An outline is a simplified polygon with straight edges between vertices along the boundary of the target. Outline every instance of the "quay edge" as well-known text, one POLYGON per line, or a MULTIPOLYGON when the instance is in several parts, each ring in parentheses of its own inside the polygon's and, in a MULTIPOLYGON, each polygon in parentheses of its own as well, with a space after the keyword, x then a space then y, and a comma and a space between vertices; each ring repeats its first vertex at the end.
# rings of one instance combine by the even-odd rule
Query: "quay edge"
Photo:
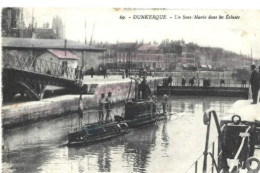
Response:
MULTIPOLYGON (((1 110, 2 116, 2 124, 3 128, 10 128, 30 123, 36 122, 41 120, 52 119, 52 118, 75 114, 78 108, 78 101, 79 95, 62 95, 64 96, 59 96, 51 98, 44 99, 39 101, 34 101, 28 102, 18 103, 7 105, 3 105, 1 110)), ((82 95, 84 106, 84 110, 93 109, 98 107, 98 101, 100 97, 101 93, 105 93, 107 95, 108 92, 112 92, 112 97, 114 102, 117 103, 124 101, 126 99, 130 85, 130 80, 122 80, 124 81, 102 83, 98 84, 93 95, 82 95)), ((148 78, 148 83, 152 90, 156 89, 156 85, 162 83, 163 79, 162 76, 158 78, 148 78)), ((88 84, 89 87, 92 84, 88 84)))

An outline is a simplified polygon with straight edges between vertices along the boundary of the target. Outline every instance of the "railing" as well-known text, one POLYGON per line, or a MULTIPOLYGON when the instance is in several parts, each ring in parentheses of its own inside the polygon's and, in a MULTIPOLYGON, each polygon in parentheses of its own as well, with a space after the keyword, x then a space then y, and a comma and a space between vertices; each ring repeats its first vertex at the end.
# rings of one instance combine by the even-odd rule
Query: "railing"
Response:
MULTIPOLYGON (((210 79, 210 87, 238 87, 245 88, 249 87, 249 82, 245 80, 237 81, 230 79, 210 79)), ((172 80, 171 86, 182 86, 182 79, 180 78, 176 78, 172 80)), ((202 78, 196 79, 198 78, 196 78, 193 85, 195 87, 199 87, 203 86, 203 81, 206 79, 202 78)), ((185 87, 186 86, 190 86, 189 80, 186 79, 185 87)))
POLYGON ((75 74, 76 69, 71 67, 63 66, 58 63, 34 57, 35 56, 25 55, 12 55, 8 54, 4 59, 4 68, 11 68, 26 71, 53 76, 69 79, 75 79, 76 77, 76 72, 75 74))
POLYGON ((211 156, 211 165, 206 167, 208 168, 206 169, 210 170, 205 172, 209 172, 214 173, 216 171, 217 173, 219 168, 215 165, 217 165, 216 160, 220 157, 222 153, 221 152, 218 156, 216 153, 217 153, 218 143, 218 136, 211 144, 207 149, 208 151, 212 151, 211 152, 203 153, 197 158, 195 162, 193 162, 189 168, 184 172, 187 173, 197 173, 201 171, 198 171, 203 169, 203 164, 204 162, 203 157, 206 154, 211 156))

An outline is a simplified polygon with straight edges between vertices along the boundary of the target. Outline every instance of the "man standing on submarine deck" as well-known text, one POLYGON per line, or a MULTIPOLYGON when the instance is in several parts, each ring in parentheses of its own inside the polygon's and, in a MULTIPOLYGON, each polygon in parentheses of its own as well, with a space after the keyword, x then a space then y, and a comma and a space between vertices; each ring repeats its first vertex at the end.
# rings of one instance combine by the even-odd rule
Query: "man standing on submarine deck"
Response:
POLYGON ((105 102, 105 94, 103 93, 102 92, 101 97, 99 100, 99 112, 98 110, 99 114, 99 123, 103 123, 104 116, 105 102))
POLYGON ((168 100, 168 96, 165 94, 163 97, 162 101, 163 113, 166 113, 167 105, 168 100))
POLYGON ((112 100, 111 96, 112 94, 113 93, 109 92, 107 97, 106 100, 105 107, 106 111, 106 115, 105 122, 108 122, 109 120, 110 117, 111 119, 111 115, 112 103, 113 103, 112 100))
POLYGON ((78 102, 78 107, 79 121, 79 128, 83 127, 82 126, 83 112, 84 106, 83 105, 82 94, 81 92, 78 102))

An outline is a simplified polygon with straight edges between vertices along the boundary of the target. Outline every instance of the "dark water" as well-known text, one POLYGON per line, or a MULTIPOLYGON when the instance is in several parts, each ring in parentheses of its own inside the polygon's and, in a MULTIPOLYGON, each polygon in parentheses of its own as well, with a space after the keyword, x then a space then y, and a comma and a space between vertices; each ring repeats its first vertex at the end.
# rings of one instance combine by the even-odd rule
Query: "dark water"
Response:
MULTIPOLYGON (((77 124, 77 116, 69 116, 12 129, 3 132, 3 141, 5 146, 2 156, 2 166, 3 172, 23 172, 27 173, 46 172, 144 172, 175 172, 177 173, 184 172, 202 152, 204 147, 206 126, 202 122, 203 111, 210 108, 215 109, 218 115, 223 115, 238 98, 231 98, 209 97, 205 98, 195 97, 171 97, 170 101, 172 116, 170 116, 168 121, 163 122, 135 130, 129 134, 101 143, 85 147, 78 147, 70 148, 61 145, 66 143, 66 134, 71 128, 77 124)), ((113 112, 118 115, 122 110, 122 105, 117 105, 113 112)), ((211 134, 212 140, 215 139, 216 131, 213 125, 211 134)), ((91 112, 92 117, 90 119, 86 118, 84 122, 93 120, 96 114, 91 112)))

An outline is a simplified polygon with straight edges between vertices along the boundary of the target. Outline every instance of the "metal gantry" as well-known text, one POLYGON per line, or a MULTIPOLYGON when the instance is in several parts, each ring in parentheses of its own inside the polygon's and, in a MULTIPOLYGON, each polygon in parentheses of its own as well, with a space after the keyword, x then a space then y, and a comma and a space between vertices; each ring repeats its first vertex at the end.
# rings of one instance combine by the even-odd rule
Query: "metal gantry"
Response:
POLYGON ((4 68, 15 69, 25 71, 42 74, 58 77, 68 79, 73 81, 76 77, 75 72, 76 68, 66 67, 68 66, 62 66, 61 64, 46 60, 32 56, 28 55, 14 55, 8 54, 4 59, 4 68))
POLYGON ((20 94, 26 93, 31 99, 36 100, 40 100, 43 96, 45 89, 46 85, 53 85, 60 86, 73 89, 78 88, 78 80, 77 69, 62 65, 58 63, 38 58, 37 57, 23 54, 15 55, 17 54, 6 54, 3 60, 3 90, 4 100, 6 97, 8 101, 13 98, 16 93, 22 93, 20 94))

